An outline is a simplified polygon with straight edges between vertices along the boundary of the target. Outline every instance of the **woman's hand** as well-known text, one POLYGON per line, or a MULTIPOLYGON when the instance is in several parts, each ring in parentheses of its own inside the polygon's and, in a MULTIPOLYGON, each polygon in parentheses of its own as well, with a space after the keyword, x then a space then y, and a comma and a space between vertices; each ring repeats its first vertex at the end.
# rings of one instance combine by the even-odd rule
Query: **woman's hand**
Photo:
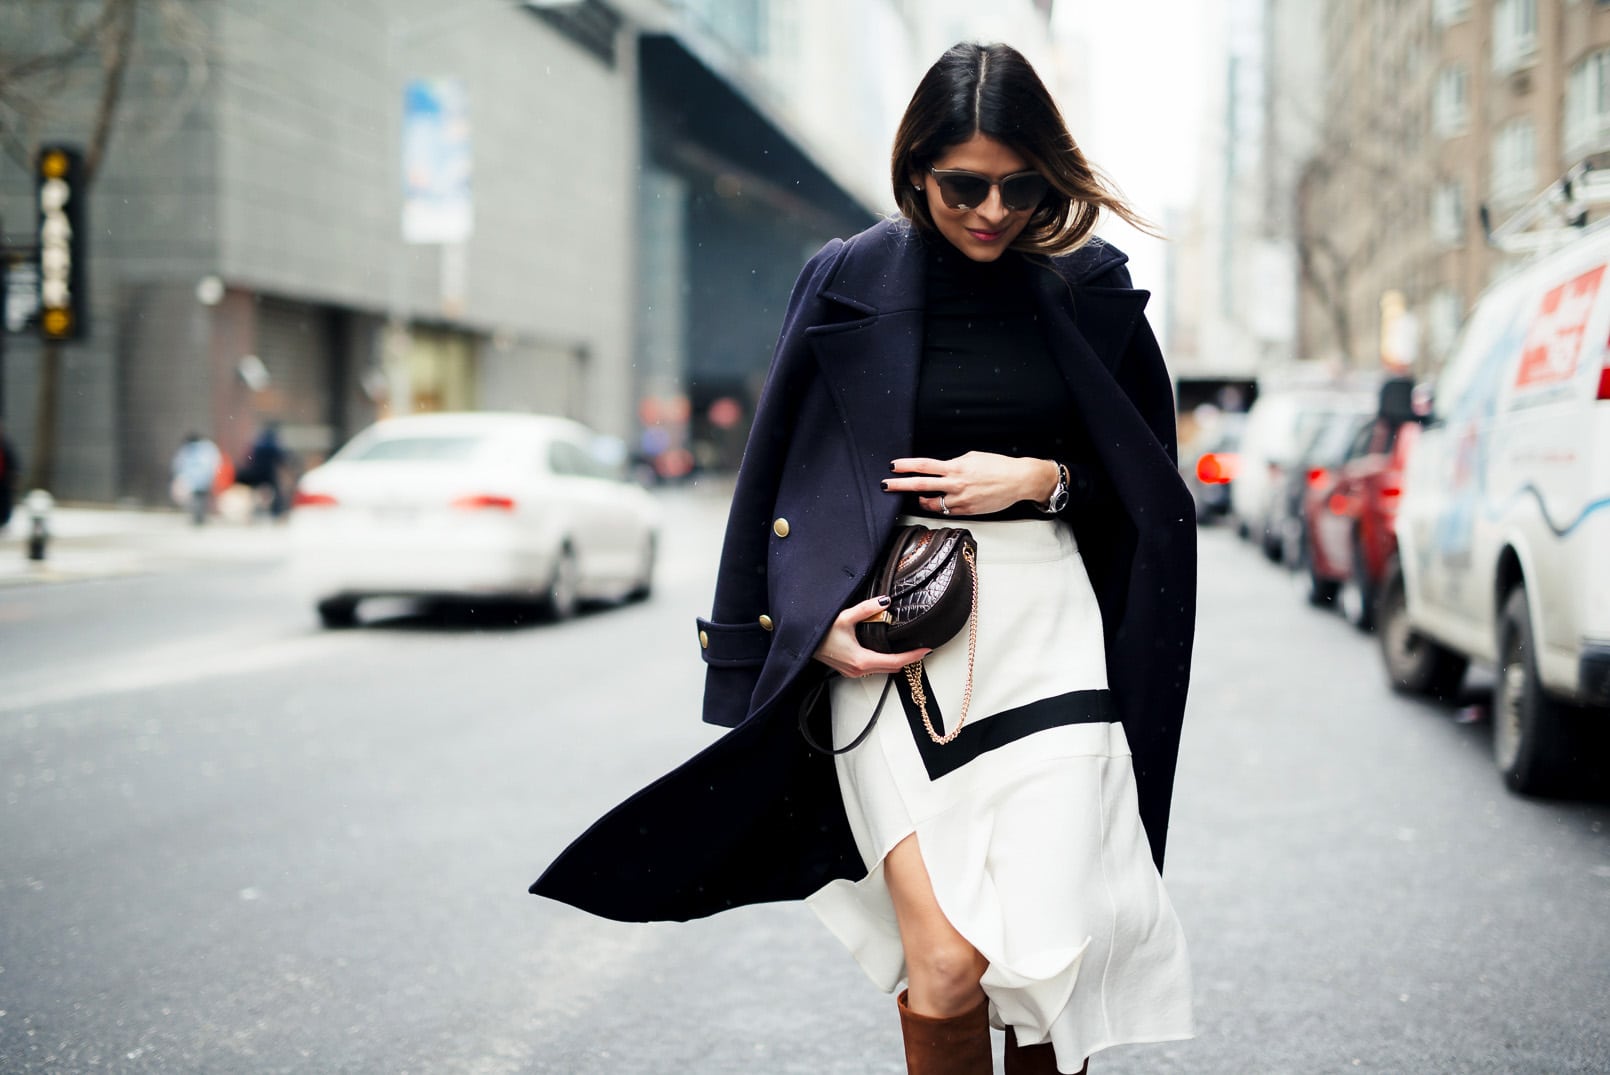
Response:
POLYGON ((889 478, 883 484, 884 490, 893 493, 934 493, 917 499, 924 511, 967 516, 991 514, 1025 499, 1040 504, 1048 500, 1059 478, 1058 466, 1054 461, 973 451, 953 459, 901 458, 892 461, 891 468, 898 474, 916 474, 922 476, 889 478))
POLYGON ((875 673, 893 673, 929 654, 931 649, 923 648, 896 654, 884 654, 861 646, 854 632, 858 623, 883 615, 889 603, 889 598, 884 596, 870 599, 843 610, 836 618, 824 639, 813 655, 815 659, 847 678, 858 678, 875 673))

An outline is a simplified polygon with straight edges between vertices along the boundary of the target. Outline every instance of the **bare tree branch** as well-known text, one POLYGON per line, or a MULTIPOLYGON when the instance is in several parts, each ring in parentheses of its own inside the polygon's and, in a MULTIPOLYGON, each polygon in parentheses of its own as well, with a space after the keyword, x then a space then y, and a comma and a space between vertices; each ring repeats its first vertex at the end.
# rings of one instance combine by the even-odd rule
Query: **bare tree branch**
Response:
POLYGON ((23 58, 13 65, 0 70, 0 94, 9 84, 49 72, 55 72, 69 68, 85 56, 95 45, 112 20, 115 4, 108 0, 94 19, 77 28, 70 27, 71 12, 76 8, 65 4, 63 14, 68 44, 57 50, 23 58))
POLYGON ((220 62, 213 50, 207 28, 184 0, 158 0, 158 9, 165 40, 173 44, 182 56, 185 67, 185 82, 182 90, 176 94, 162 116, 143 128, 151 135, 151 141, 161 141, 175 133, 192 107, 201 97, 210 79, 212 69, 220 62))
POLYGON ((30 147, 33 139, 26 136, 19 136, 5 120, 5 116, 0 113, 0 146, 25 173, 33 167, 32 155, 30 147))
POLYGON ((117 112, 134 43, 138 0, 107 0, 109 8, 119 8, 119 24, 116 36, 103 47, 102 55, 105 74, 97 107, 95 126, 84 160, 84 181, 86 185, 92 183, 97 174, 113 130, 113 120, 117 112))

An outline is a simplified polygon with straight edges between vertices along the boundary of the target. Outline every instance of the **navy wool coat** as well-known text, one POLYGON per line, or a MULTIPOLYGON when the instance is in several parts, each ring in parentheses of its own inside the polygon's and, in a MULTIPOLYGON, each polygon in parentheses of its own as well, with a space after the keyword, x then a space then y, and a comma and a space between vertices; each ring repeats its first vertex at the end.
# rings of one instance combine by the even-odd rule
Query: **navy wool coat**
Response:
MULTIPOLYGON (((811 656, 839 612, 855 601, 897 520, 902 497, 880 490, 892 459, 911 455, 922 338, 925 240, 905 221, 885 220, 846 241, 833 240, 808 262, 795 285, 739 473, 722 552, 712 615, 697 622, 707 669, 703 719, 732 729, 702 752, 606 814, 554 861, 529 891, 621 921, 687 920, 748 903, 803 898, 833 879, 865 876, 845 815, 832 759, 808 748, 797 729, 801 696, 826 673, 811 656)), ((1161 868, 1194 630, 1197 532, 1191 499, 1177 471, 1172 387, 1143 311, 1148 295, 1131 287, 1122 252, 1097 239, 1031 271, 1042 324, 1096 452, 1099 494, 1068 515, 1102 612, 1110 689, 1133 751, 1141 815, 1157 865, 1161 868)))

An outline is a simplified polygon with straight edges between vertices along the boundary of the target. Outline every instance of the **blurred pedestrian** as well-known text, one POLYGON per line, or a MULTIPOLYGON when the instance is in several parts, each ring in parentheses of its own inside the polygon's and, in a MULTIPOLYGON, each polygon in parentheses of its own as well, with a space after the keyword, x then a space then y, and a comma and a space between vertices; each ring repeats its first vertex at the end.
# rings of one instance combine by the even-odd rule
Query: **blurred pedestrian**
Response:
POLYGON ((1191 982, 1183 937, 1160 876, 1194 627, 1195 531, 1191 499, 1177 472, 1172 385, 1120 251, 1091 235, 1101 212, 1145 226, 1083 156, 1033 68, 1009 46, 960 44, 947 51, 920 82, 898 130, 890 173, 901 216, 822 248, 797 281, 739 472, 710 620, 700 620, 707 720, 736 730, 605 816, 553 863, 531 890, 619 920, 686 919, 757 901, 805 898, 883 990, 896 991, 909 1072, 934 1075, 986 1075, 991 1069, 990 1026, 1004 1027, 1010 1075, 1082 1071, 1092 1051, 1192 1035, 1191 982), (976 637, 891 655, 862 647, 856 625, 885 617, 891 594, 864 595, 872 569, 899 526, 964 525, 976 539, 976 637), (800 731, 813 720, 844 752, 831 757, 806 745, 800 731), (882 698, 888 675, 900 701, 850 750, 882 698), (811 688, 823 684, 830 713, 810 709, 811 688))
POLYGON ((214 441, 193 432, 186 435, 171 464, 174 498, 189 510, 193 524, 199 526, 206 522, 222 457, 214 441))
POLYGON ((0 529, 4 529, 8 524, 14 509, 17 474, 20 464, 13 445, 5 433, 3 421, 0 421, 0 529))
POLYGON ((283 472, 288 462, 287 454, 280 441, 276 422, 268 422, 263 425, 248 448, 236 472, 236 480, 257 492, 260 500, 266 497, 269 514, 276 519, 282 516, 287 508, 283 482, 283 472))

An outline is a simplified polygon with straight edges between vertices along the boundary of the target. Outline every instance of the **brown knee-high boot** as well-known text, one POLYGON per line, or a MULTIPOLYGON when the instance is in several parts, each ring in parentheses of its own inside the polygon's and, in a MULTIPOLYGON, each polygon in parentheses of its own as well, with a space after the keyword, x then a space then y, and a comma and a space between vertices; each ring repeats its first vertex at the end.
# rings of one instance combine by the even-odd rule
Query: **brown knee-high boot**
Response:
POLYGON ((987 999, 981 999, 977 1007, 958 1015, 944 1018, 927 1016, 911 1011, 907 1005, 907 992, 902 990, 898 1000, 907 1065, 909 1075, 991 1075, 992 1061, 987 999))
MULTIPOLYGON (((1008 1027, 1006 1031, 1005 1052, 1005 1075, 1059 1075, 1053 1047, 1049 1042, 1028 1046, 1021 1046, 1017 1043, 1013 1028, 1008 1027)), ((1075 1075, 1088 1075, 1088 1060, 1075 1075)))

